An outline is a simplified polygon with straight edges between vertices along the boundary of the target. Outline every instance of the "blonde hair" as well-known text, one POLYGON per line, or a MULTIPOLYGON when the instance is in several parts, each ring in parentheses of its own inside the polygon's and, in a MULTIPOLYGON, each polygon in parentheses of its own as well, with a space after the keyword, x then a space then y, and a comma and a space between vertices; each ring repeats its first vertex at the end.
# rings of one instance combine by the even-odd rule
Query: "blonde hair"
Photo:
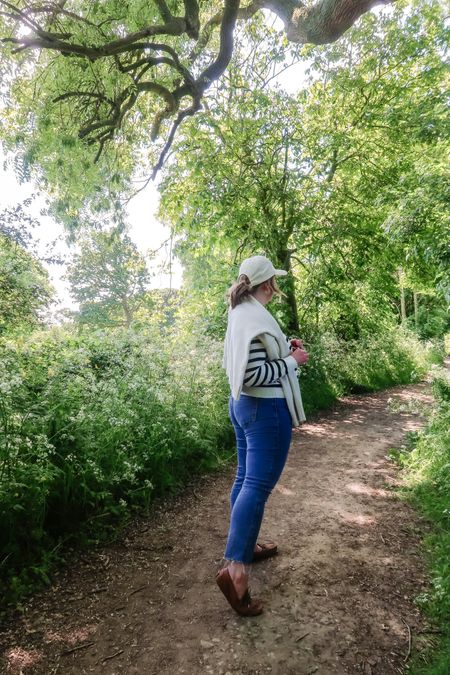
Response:
POLYGON ((277 284, 275 276, 272 277, 252 287, 248 275, 242 274, 236 282, 234 282, 227 292, 227 300, 232 309, 243 302, 249 299, 260 286, 265 283, 269 283, 270 287, 278 297, 286 297, 277 284))

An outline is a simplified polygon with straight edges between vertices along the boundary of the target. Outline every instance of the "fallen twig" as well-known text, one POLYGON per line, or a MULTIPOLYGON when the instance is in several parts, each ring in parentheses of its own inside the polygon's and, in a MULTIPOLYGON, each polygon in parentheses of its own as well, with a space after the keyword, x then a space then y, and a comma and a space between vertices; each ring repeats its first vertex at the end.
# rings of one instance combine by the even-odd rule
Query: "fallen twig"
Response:
POLYGON ((148 587, 146 586, 148 585, 144 585, 132 591, 128 596, 129 597, 130 597, 135 594, 148 587))
POLYGON ((113 654, 102 659, 102 663, 104 663, 122 654, 124 650, 122 649, 120 650, 119 650, 113 654))
POLYGON ((409 626, 403 618, 402 619, 403 623, 405 624, 408 630, 408 652, 405 658, 404 657, 404 661, 405 663, 408 659, 411 653, 411 643, 412 641, 411 630, 409 626))
POLYGON ((68 655, 72 653, 89 647, 95 644, 95 643, 96 642, 93 641, 86 643, 63 651, 61 653, 62 656, 68 655))
POLYGON ((297 640, 294 641, 298 642, 300 641, 310 634, 309 632, 308 632, 303 635, 295 639, 297 640))

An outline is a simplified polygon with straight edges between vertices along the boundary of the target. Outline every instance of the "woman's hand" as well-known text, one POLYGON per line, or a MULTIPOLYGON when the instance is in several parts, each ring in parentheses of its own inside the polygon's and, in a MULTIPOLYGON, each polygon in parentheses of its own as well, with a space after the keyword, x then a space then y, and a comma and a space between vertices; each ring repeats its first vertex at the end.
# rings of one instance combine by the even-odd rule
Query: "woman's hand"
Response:
POLYGON ((290 341, 291 347, 292 349, 296 349, 298 348, 303 349, 303 340, 299 339, 293 339, 290 341))
POLYGON ((295 348, 291 353, 291 357, 292 355, 297 362, 298 366, 299 365, 305 364, 308 360, 309 359, 309 355, 304 349, 300 348, 295 348))

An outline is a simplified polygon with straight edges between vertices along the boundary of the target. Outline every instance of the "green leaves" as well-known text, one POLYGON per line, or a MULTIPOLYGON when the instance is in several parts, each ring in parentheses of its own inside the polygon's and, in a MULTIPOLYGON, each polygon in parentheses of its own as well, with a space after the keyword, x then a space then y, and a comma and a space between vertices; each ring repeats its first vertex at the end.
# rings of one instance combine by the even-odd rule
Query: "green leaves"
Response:
POLYGON ((104 231, 87 233, 79 239, 80 253, 75 255, 68 268, 67 277, 70 282, 72 295, 81 305, 81 311, 78 319, 84 323, 107 325, 129 325, 133 322, 149 281, 149 275, 145 260, 129 237, 119 227, 108 231, 104 231))
POLYGON ((27 250, 31 242, 31 235, 30 230, 37 224, 27 214, 22 204, 12 209, 7 209, 0 213, 0 334, 18 331, 27 331, 37 326, 40 320, 42 312, 48 307, 54 294, 54 290, 50 284, 47 273, 33 250, 27 250))
POLYGON ((226 404, 228 394, 215 341, 196 335, 162 334, 156 325, 139 331, 109 328, 102 331, 76 331, 69 328, 56 328, 13 340, 0 340, 0 359, 3 366, 0 376, 0 565, 1 611, 8 600, 15 600, 33 587, 40 573, 46 569, 49 551, 69 539, 80 541, 83 535, 96 538, 109 529, 110 535, 132 508, 147 508, 154 496, 175 490, 186 480, 206 467, 217 467, 223 460, 224 448, 229 448, 231 440, 226 404))

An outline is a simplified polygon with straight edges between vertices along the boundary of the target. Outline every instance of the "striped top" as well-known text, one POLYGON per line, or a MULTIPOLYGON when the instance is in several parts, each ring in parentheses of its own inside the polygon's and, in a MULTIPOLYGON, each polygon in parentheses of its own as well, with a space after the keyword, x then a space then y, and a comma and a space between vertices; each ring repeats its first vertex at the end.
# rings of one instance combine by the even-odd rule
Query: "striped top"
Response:
MULTIPOLYGON (((267 351, 258 336, 250 342, 249 358, 244 376, 243 387, 242 392, 248 395, 266 397, 282 397, 284 396, 280 379, 293 369, 297 370, 297 363, 293 357, 289 356, 272 360, 268 360, 267 351)), ((288 337, 285 341, 289 342, 288 337)))

